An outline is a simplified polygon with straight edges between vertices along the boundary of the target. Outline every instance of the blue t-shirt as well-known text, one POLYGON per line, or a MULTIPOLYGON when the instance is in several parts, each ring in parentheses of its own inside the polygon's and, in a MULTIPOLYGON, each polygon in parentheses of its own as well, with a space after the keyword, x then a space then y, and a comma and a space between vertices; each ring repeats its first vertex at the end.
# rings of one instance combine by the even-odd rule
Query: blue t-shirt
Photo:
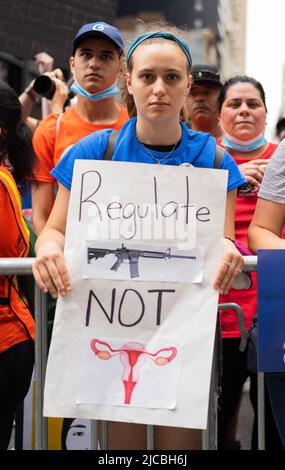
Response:
MULTIPOLYGON (((124 125, 119 134, 116 143, 112 161, 147 163, 154 164, 157 162, 151 156, 152 153, 157 159, 163 160, 161 164, 179 166, 183 164, 188 163, 198 168, 213 168, 215 156, 216 140, 207 133, 195 132, 190 129, 182 122, 182 136, 180 145, 166 158, 164 159, 168 152, 159 152, 154 150, 148 151, 137 139, 135 130, 136 124, 136 118, 133 118, 124 125)), ((74 162, 77 159, 102 160, 107 147, 109 136, 113 129, 106 129, 101 131, 97 131, 82 139, 69 150, 50 173, 64 186, 70 190, 72 181, 74 162)), ((229 171, 228 184, 228 192, 247 182, 241 174, 233 158, 226 151, 219 167, 229 171)))

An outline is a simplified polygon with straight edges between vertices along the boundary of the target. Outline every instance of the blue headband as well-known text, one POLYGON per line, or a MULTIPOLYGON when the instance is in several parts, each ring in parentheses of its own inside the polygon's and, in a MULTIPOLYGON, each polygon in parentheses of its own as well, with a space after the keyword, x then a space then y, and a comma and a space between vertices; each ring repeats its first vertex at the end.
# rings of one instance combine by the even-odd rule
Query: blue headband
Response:
POLYGON ((187 44, 184 40, 180 39, 171 33, 162 31, 160 32, 152 32, 146 33, 138 37, 131 45, 128 50, 126 57, 126 62, 128 66, 128 64, 132 55, 134 51, 141 43, 150 38, 154 38, 159 37, 167 39, 173 41, 179 45, 179 46, 186 56, 191 70, 192 64, 192 59, 191 55, 190 50, 187 44))

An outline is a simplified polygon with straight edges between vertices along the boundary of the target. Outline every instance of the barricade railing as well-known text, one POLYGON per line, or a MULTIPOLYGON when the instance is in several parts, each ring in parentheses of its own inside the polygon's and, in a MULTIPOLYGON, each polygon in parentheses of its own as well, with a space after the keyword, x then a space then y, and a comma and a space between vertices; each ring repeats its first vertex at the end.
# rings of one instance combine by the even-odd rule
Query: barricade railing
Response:
MULTIPOLYGON (((35 285, 35 320, 36 330, 35 353, 35 389, 36 399, 35 422, 35 445, 37 450, 44 450, 48 449, 48 435, 47 418, 43 416, 43 396, 47 357, 47 299, 45 294, 35 285)), ((218 397, 217 382, 217 373, 218 361, 215 353, 213 359, 209 404, 208 423, 207 429, 202 431, 202 446, 203 450, 217 449, 217 401, 218 397)), ((34 258, 0 258, 0 275, 32 275, 32 265, 34 258)), ((260 450, 265 449, 264 414, 264 373, 258 373, 258 447, 260 450)), ((241 319, 242 312, 238 304, 219 304, 219 310, 230 308, 234 309, 237 313, 239 323, 241 331, 241 342, 240 349, 244 350, 246 334, 241 319)), ((244 272, 250 272, 257 271, 257 256, 244 256, 245 263, 244 272)), ((91 420, 91 440, 93 449, 98 449, 98 430, 97 421, 91 420)), ((101 449, 108 449, 107 428, 107 423, 102 423, 101 430, 101 449)), ((150 450, 154 448, 153 442, 154 438, 153 426, 147 426, 147 449, 150 450)), ((217 351, 218 334, 216 334, 215 347, 214 351, 217 351)))
MULTIPOLYGON (((35 346, 35 446, 37 450, 47 449, 47 418, 43 417, 42 408, 43 410, 43 395, 47 356, 47 319, 46 296, 35 284, 35 333, 36 337, 35 346)), ((32 265, 34 258, 0 258, 0 275, 9 275, 13 274, 18 275, 32 275, 32 265)))
MULTIPOLYGON (((265 388, 264 373, 258 372, 257 377, 257 382, 258 394, 257 398, 258 404, 257 416, 258 428, 258 450, 265 450, 265 404, 264 400, 265 392, 265 388)), ((257 256, 244 256, 245 263, 244 272, 257 272, 257 256)))

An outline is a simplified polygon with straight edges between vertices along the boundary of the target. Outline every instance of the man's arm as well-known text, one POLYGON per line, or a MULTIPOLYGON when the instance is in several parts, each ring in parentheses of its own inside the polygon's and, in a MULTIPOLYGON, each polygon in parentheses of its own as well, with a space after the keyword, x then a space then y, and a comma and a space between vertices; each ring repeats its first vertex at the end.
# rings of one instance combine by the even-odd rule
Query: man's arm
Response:
POLYGON ((27 88, 23 91, 19 97, 19 100, 21 104, 22 110, 22 119, 23 121, 27 121, 31 112, 37 97, 37 95, 33 90, 33 86, 34 80, 32 80, 32 81, 27 88))
POLYGON ((254 216, 248 231, 248 241, 250 250, 255 253, 259 249, 285 249, 285 240, 281 238, 282 230, 285 220, 285 204, 274 202, 260 198, 258 198, 254 216))
POLYGON ((32 206, 33 226, 36 233, 38 235, 40 234, 46 223, 52 210, 54 198, 54 184, 52 183, 39 182, 32 185, 32 206))

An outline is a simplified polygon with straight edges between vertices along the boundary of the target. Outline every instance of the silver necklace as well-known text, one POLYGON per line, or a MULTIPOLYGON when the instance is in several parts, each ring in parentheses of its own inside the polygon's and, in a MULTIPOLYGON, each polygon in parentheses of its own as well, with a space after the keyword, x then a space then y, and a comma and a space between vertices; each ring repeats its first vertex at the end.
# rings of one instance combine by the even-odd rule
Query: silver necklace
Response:
POLYGON ((155 160, 157 164, 161 164, 161 162, 169 157, 173 152, 176 148, 180 140, 178 140, 170 151, 167 155, 160 159, 153 155, 151 151, 141 142, 139 141, 140 144, 151 157, 155 160))

